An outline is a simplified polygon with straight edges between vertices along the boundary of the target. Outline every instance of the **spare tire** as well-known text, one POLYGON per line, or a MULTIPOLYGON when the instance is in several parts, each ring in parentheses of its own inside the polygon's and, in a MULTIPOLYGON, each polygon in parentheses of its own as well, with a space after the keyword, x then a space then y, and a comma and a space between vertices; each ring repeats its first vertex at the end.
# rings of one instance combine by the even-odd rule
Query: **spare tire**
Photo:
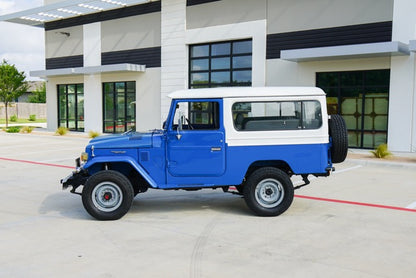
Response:
POLYGON ((334 114, 336 115, 330 115, 329 124, 329 134, 332 139, 332 143, 331 152, 332 163, 340 163, 344 161, 347 155, 348 149, 348 134, 345 121, 340 115, 334 114))

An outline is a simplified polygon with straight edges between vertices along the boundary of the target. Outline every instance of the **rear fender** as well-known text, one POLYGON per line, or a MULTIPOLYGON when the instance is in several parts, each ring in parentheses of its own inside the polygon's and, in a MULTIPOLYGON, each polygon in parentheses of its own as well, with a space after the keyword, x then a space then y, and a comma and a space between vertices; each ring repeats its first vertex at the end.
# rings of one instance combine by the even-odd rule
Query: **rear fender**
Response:
POLYGON ((128 163, 134 169, 147 181, 152 188, 158 188, 158 187, 157 183, 153 180, 143 168, 142 166, 138 164, 135 160, 128 156, 118 156, 114 157, 110 156, 102 156, 98 157, 95 157, 87 162, 83 167, 83 169, 87 170, 98 164, 124 163, 128 163))

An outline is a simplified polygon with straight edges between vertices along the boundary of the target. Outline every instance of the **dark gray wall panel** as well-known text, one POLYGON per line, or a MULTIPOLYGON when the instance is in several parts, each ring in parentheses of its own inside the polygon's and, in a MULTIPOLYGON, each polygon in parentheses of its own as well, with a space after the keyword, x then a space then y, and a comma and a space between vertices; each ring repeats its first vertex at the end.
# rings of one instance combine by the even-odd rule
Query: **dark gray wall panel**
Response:
POLYGON ((161 47, 152 47, 150 48, 138 49, 119 51, 110 52, 106 52, 101 54, 101 61, 102 65, 116 64, 123 63, 128 63, 144 65, 149 68, 156 67, 161 67, 161 47))
POLYGON ((221 0, 187 0, 187 6, 197 5, 211 2, 219 1, 221 0))
POLYGON ((273 59, 280 58, 280 50, 286 50, 308 48, 346 45, 383 42, 391 41, 392 37, 392 21, 382 22, 356 25, 319 29, 291 32, 267 35, 267 59, 273 59))
POLYGON ((45 61, 45 66, 46 70, 54 69, 67 68, 79 67, 83 67, 83 55, 78 55, 74 56, 70 56, 53 58, 47 58, 45 61))

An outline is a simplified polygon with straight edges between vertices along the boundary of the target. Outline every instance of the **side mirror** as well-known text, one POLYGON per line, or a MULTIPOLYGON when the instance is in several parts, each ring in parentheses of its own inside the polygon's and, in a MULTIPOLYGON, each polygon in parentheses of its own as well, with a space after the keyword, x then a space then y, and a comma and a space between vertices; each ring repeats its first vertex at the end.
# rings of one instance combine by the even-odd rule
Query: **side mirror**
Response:
POLYGON ((183 127, 183 123, 185 119, 185 116, 182 115, 178 120, 177 133, 176 137, 177 137, 178 140, 180 140, 182 136, 180 133, 181 130, 182 132, 183 127))

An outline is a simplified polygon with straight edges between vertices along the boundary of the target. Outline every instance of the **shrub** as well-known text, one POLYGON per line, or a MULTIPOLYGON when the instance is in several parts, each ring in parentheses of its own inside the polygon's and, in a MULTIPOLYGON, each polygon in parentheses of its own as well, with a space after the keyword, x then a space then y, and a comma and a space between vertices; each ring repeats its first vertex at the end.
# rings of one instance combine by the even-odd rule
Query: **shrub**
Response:
POLYGON ((68 128, 64 127, 60 127, 56 130, 55 134, 58 135, 62 136, 68 133, 69 129, 68 131, 68 128))
POLYGON ((17 122, 17 118, 18 119, 16 115, 12 115, 11 117, 10 115, 10 121, 13 122, 17 122))
POLYGON ((391 152, 389 152, 387 144, 381 144, 373 151, 370 152, 376 157, 379 158, 384 158, 390 155, 392 155, 391 152))
POLYGON ((29 121, 36 121, 36 115, 35 114, 31 114, 29 117, 29 121))
POLYGON ((28 126, 23 126, 20 131, 22 133, 31 133, 33 131, 34 127, 28 126))
POLYGON ((8 133, 19 133, 21 128, 20 126, 13 126, 6 129, 7 134, 8 133))
POLYGON ((99 132, 91 130, 90 132, 89 130, 89 138, 94 138, 99 136, 101 134, 99 132))

